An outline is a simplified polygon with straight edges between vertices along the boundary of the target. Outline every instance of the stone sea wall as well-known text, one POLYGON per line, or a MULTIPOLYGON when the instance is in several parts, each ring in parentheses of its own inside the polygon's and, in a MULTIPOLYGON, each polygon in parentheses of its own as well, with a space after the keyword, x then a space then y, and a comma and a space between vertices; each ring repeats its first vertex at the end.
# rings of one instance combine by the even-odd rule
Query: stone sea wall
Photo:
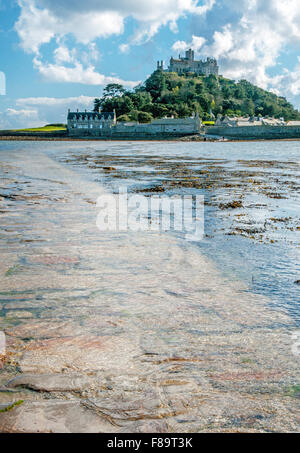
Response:
POLYGON ((234 139, 287 139, 300 138, 300 126, 246 126, 234 127, 215 126, 206 128, 206 136, 219 136, 234 139))
POLYGON ((54 131, 46 132, 40 132, 34 131, 36 132, 16 131, 16 132, 8 130, 2 130, 4 131, 0 131, 0 137, 32 137, 53 138, 57 137, 58 138, 62 137, 66 137, 69 135, 68 134, 67 130, 54 131))

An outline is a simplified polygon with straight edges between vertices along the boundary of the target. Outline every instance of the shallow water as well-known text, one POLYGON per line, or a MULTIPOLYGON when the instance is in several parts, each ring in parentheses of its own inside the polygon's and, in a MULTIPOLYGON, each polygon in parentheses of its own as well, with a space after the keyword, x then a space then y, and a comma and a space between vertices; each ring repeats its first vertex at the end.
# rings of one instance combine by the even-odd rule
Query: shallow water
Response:
POLYGON ((298 357, 292 354, 292 333, 296 331, 299 320, 299 287, 293 282, 299 278, 299 165, 300 149, 297 142, 267 143, 161 143, 58 142, 52 143, 0 142, 1 189, 0 276, 0 329, 7 334, 8 357, 0 369, 0 404, 23 399, 25 403, 4 416, 0 413, 0 431, 29 431, 33 429, 58 431, 95 430, 99 432, 148 431, 164 432, 219 431, 297 431, 298 357), (180 233, 100 233, 96 227, 97 208, 94 202, 100 194, 124 186, 132 191, 162 185, 166 194, 200 193, 205 195, 205 239, 198 243, 188 243, 180 233), (237 209, 221 209, 220 204, 242 199, 242 207, 237 209), (236 229, 237 224, 246 216, 251 233, 236 229), (263 233, 255 233, 261 224, 265 225, 263 233), (270 194, 284 194, 284 198, 273 198, 270 194), (259 178, 263 179, 263 185, 251 182, 259 178), (113 167, 117 170, 104 171, 102 167, 113 167), (7 387, 8 379, 18 379, 7 387), (289 220, 268 221, 272 218, 289 220))
MULTIPOLYGON (((167 191, 169 194, 202 193, 210 203, 205 210, 205 225, 206 237, 197 246, 214 261, 220 271, 232 278, 242 279, 252 291, 269 296, 271 303, 289 311, 299 326, 300 320, 299 299, 299 286, 295 284, 300 274, 300 142, 189 143, 134 143, 93 144, 65 146, 62 155, 58 158, 63 162, 68 161, 74 169, 94 181, 98 181, 110 190, 116 191, 125 185, 128 189, 148 186, 154 183, 161 185, 167 177, 168 181, 177 178, 177 166, 183 166, 191 172, 186 175, 192 179, 199 170, 217 171, 218 184, 213 184, 211 188, 181 187, 167 191), (218 209, 218 204, 242 198, 244 208, 225 212, 218 209), (112 176, 104 172, 101 167, 103 161, 117 170, 112 176), (239 226, 246 227, 246 232, 242 231, 233 236, 239 226), (167 167, 171 165, 175 166, 173 172, 167 167), (99 154, 103 160, 97 165, 99 154), (262 184, 264 190, 258 190, 262 184), (271 198, 278 195, 283 198, 271 198), (84 154, 84 160, 79 158, 84 154)), ((54 158, 58 157, 54 150, 54 158)))

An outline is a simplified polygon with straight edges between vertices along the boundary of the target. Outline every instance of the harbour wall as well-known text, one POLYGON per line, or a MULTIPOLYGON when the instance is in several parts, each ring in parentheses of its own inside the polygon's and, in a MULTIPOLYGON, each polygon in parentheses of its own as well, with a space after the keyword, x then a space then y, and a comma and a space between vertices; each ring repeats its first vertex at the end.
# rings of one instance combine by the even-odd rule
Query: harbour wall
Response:
POLYGON ((300 138, 300 126, 241 126, 237 127, 219 126, 206 127, 205 131, 207 136, 217 136, 224 137, 230 139, 242 140, 261 139, 291 139, 300 138))

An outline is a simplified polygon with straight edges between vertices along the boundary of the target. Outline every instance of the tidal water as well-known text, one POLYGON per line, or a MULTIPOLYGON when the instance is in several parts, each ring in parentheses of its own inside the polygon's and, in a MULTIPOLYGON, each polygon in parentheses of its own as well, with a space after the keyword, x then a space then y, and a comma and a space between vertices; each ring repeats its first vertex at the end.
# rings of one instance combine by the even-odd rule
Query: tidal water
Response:
POLYGON ((0 432, 242 432, 299 431, 297 408, 299 394, 299 358, 293 347, 293 335, 299 331, 300 271, 300 142, 194 143, 168 142, 0 142, 0 329, 7 338, 7 353, 4 358, 0 356, 0 432), (149 195, 204 195, 205 234, 200 242, 188 242, 180 231, 156 232, 100 232, 95 225, 99 210, 95 202, 101 194, 117 193, 125 187, 129 193, 149 195), (1 411, 18 400, 25 401, 11 411, 1 411))
POLYGON ((90 180, 105 186, 108 190, 117 192, 119 188, 127 187, 127 190, 150 187, 154 184, 163 185, 165 180, 178 179, 178 170, 184 167, 187 172, 184 176, 192 179, 204 170, 215 174, 210 187, 208 184, 202 188, 185 185, 170 189, 169 184, 166 191, 169 195, 202 194, 207 202, 205 209, 205 236, 203 240, 193 245, 212 259, 220 271, 230 279, 236 279, 244 281, 251 291, 268 296, 271 303, 289 312, 299 326, 300 320, 300 286, 295 283, 300 277, 300 142, 187 143, 150 143, 144 142, 108 143, 90 142, 86 144, 82 143, 47 146, 47 153, 53 158, 67 165, 71 165, 74 170, 90 180), (243 205, 242 209, 222 211, 218 207, 218 203, 243 198, 243 205), (102 171, 104 166, 112 166, 118 171, 108 173, 102 171), (240 224, 247 225, 248 229, 236 232, 240 224))

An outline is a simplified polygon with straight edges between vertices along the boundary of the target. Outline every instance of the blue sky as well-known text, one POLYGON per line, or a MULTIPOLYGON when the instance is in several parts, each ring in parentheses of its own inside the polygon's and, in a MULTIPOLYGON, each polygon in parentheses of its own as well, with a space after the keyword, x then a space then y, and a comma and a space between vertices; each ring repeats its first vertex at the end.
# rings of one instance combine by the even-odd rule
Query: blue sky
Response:
POLYGON ((194 47, 197 57, 212 56, 218 58, 221 74, 236 80, 245 78, 258 85, 287 97, 296 107, 300 108, 300 0, 191 0, 60 0, 0 0, 0 106, 0 129, 33 126, 54 122, 65 122, 67 108, 91 109, 93 97, 100 96, 103 88, 108 82, 117 81, 131 89, 152 72, 158 59, 168 62, 171 55, 176 55, 189 47, 194 47), (2 93, 4 74, 6 79, 6 94, 2 93))

